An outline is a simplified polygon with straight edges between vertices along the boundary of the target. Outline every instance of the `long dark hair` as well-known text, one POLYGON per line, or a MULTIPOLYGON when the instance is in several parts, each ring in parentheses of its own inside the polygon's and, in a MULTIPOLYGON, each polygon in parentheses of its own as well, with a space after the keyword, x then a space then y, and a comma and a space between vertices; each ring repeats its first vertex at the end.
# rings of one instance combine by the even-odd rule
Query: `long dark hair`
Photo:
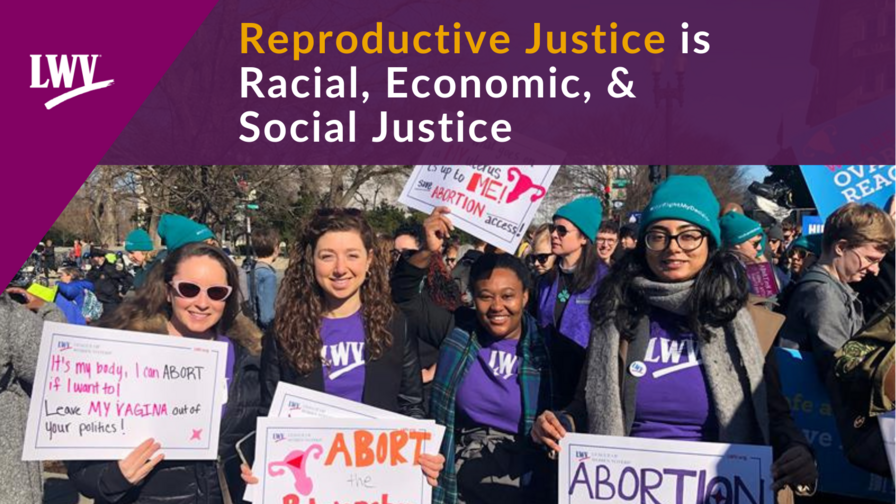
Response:
POLYGON ((185 245, 171 252, 162 263, 152 268, 144 285, 136 291, 134 296, 126 299, 115 311, 101 319, 97 325, 103 327, 157 333, 162 330, 159 323, 162 316, 166 322, 171 316, 171 307, 168 301, 169 285, 181 264, 188 259, 196 257, 208 257, 215 260, 225 271, 228 285, 234 290, 225 302, 223 315, 216 328, 218 334, 229 336, 254 353, 260 350, 260 331, 238 321, 241 303, 241 295, 239 289, 239 277, 237 267, 220 248, 203 242, 198 242, 185 245))
MULTIPOLYGON (((692 332, 705 341, 711 336, 708 328, 721 326, 733 320, 739 310, 745 306, 749 292, 745 269, 736 256, 726 250, 721 250, 710 240, 707 262, 697 276, 688 303, 687 326, 692 332)), ((612 266, 610 272, 602 281, 597 293, 590 306, 590 317, 596 326, 612 321, 623 339, 633 340, 639 320, 649 312, 650 305, 631 284, 636 277, 650 278, 654 276, 647 263, 645 240, 640 239, 634 249, 626 254, 612 266)))
POLYGON ((323 208, 316 211, 308 221, 297 230, 298 242, 290 251, 290 263, 285 273, 279 293, 274 326, 276 337, 287 358, 301 374, 309 374, 320 360, 322 345, 320 332, 324 301, 323 292, 316 280, 314 266, 314 251, 319 239, 328 232, 350 231, 359 233, 366 250, 373 256, 366 280, 360 288, 365 333, 366 349, 371 360, 379 359, 392 344, 393 339, 388 327, 396 310, 391 301, 391 294, 389 281, 390 257, 381 253, 374 232, 359 210, 351 209, 335 209, 323 208))
MULTIPOLYGON (((566 286, 571 294, 575 294, 583 292, 590 288, 603 264, 598 257, 595 243, 591 240, 588 240, 582 249, 580 258, 572 275, 572 280, 570 284, 566 286)), ((558 255, 555 260, 555 264, 553 268, 544 275, 551 284, 556 278, 559 273, 562 260, 558 255)))

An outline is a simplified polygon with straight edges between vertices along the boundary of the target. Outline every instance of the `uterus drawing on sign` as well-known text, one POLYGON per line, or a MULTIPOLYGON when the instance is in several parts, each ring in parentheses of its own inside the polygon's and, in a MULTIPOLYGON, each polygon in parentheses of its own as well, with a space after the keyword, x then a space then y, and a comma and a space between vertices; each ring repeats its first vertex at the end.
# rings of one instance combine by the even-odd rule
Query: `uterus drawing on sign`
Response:
POLYGON ((516 181, 516 184, 507 197, 506 203, 512 203, 518 199, 532 188, 536 191, 531 196, 529 201, 534 202, 542 198, 546 195, 546 189, 542 186, 533 183, 531 178, 523 173, 516 167, 511 167, 508 171, 508 181, 512 182, 516 181))
POLYGON ((310 455, 317 461, 323 453, 323 447, 318 444, 310 445, 306 450, 294 450, 289 452, 282 462, 272 462, 268 464, 267 470, 270 477, 277 477, 283 475, 289 470, 295 481, 294 486, 298 495, 308 496, 313 490, 313 479, 307 475, 307 462, 310 455))

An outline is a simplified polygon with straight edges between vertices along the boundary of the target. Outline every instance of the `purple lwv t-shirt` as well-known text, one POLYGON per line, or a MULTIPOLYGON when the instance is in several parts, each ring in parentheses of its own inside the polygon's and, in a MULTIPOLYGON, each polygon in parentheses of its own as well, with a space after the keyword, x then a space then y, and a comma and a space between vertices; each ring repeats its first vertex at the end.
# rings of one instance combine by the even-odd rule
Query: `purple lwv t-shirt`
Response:
POLYGON ((361 310, 354 314, 340 319, 333 319, 323 318, 321 326, 321 337, 323 345, 321 351, 324 380, 324 391, 329 394, 358 402, 362 402, 365 379, 365 365, 366 361, 365 344, 365 334, 361 310))
MULTIPOLYGON (((681 329, 685 320, 665 311, 654 309, 650 316, 650 339, 642 361, 647 372, 638 379, 635 415, 630 435, 634 437, 699 441, 717 441, 717 427, 705 378, 703 363, 694 334, 681 329)), ((631 367, 625 371, 631 379, 631 367)))
POLYGON ((456 404, 460 426, 489 426, 508 433, 518 433, 522 412, 521 395, 518 378, 520 358, 517 354, 519 339, 497 340, 482 335, 479 340, 482 345, 476 359, 470 366, 457 391, 456 404))

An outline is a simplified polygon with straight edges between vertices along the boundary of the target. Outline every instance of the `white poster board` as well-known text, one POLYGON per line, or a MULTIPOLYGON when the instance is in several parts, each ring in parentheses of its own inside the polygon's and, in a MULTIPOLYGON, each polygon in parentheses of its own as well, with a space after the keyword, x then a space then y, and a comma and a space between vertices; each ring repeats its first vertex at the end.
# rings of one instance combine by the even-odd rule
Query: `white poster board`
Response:
POLYGON ((451 209, 449 217, 455 226, 499 248, 511 253, 515 252, 559 169, 556 165, 522 165, 514 166, 474 165, 420 165, 415 167, 399 198, 401 203, 428 214, 436 207, 445 206, 451 209))
POLYGON ((161 444, 161 452, 170 460, 211 460, 217 457, 221 411, 227 396, 225 373, 227 362, 227 343, 46 322, 43 331, 24 444, 23 460, 121 460, 150 436, 161 444))
POLYGON ((330 418, 403 419, 407 421, 408 417, 395 413, 306 388, 283 382, 278 382, 269 412, 269 417, 290 418, 330 418))
POLYGON ((880 427, 885 448, 893 477, 896 481, 896 461, 894 461, 894 454, 896 454, 896 447, 894 447, 894 436, 896 436, 896 412, 892 411, 878 417, 880 427))
POLYGON ((429 423, 394 420, 277 418, 258 418, 255 464, 255 474, 260 480, 255 492, 256 504, 271 503, 351 502, 425 504, 431 503, 431 490, 416 459, 421 453, 438 454, 444 427, 429 423))
POLYGON ((592 504, 596 502, 658 502, 664 504, 675 504, 684 502, 773 503, 774 497, 771 488, 772 447, 601 436, 568 433, 560 443, 558 504, 592 504))

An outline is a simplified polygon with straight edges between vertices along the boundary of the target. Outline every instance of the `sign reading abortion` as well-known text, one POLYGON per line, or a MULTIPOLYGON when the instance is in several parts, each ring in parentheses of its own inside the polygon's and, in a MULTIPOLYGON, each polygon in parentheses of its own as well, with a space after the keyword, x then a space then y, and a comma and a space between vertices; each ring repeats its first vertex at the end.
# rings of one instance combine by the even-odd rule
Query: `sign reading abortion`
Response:
POLYGON ((419 464, 420 454, 437 454, 445 428, 412 420, 325 419, 275 418, 258 418, 255 464, 255 474, 259 479, 256 503, 297 504, 331 503, 426 504, 431 503, 431 487, 426 481, 419 464))
POLYGON ((558 170, 560 166, 548 166, 522 165, 518 166, 460 165, 423 165, 415 167, 398 201, 412 208, 429 213, 437 206, 445 206, 451 209, 450 219, 459 228, 505 251, 515 252, 558 170))
POLYGON ((222 342, 156 335, 47 322, 44 326, 24 443, 23 460, 105 460, 122 459, 150 436, 158 441, 167 459, 215 459, 217 455, 220 418, 223 403, 227 400, 225 369, 227 361, 227 345, 222 342))
POLYGON ((602 502, 648 502, 666 504, 702 504, 706 502, 717 502, 751 504, 771 504, 775 501, 771 489, 771 477, 772 451, 770 447, 603 436, 576 434, 567 434, 560 443, 558 504, 592 504, 602 502))
POLYGON ((888 198, 894 196, 894 183, 896 183, 896 166, 892 165, 807 165, 800 168, 821 217, 825 218, 847 202, 873 203, 883 208, 888 198))

